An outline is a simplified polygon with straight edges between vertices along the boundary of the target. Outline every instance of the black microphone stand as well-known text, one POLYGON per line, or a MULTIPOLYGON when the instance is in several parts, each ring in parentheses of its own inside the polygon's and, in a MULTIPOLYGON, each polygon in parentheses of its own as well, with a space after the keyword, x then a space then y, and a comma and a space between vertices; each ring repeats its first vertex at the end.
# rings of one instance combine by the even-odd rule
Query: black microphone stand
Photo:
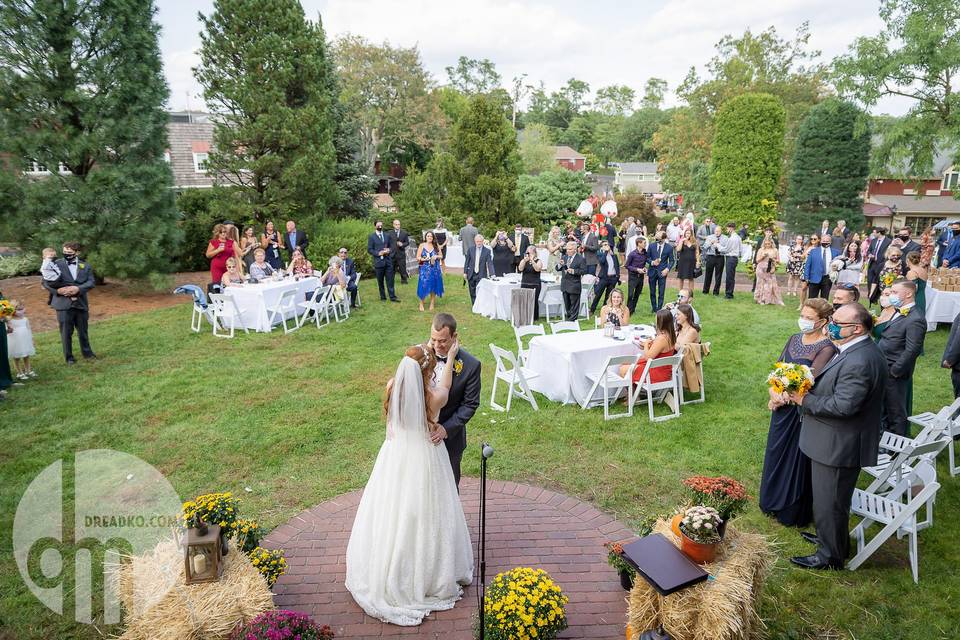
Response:
POLYGON ((481 477, 480 496, 479 559, 480 583, 480 624, 479 639, 484 640, 485 634, 485 571, 486 567, 485 556, 486 512, 486 487, 488 458, 492 456, 494 452, 493 447, 486 443, 481 444, 481 477))

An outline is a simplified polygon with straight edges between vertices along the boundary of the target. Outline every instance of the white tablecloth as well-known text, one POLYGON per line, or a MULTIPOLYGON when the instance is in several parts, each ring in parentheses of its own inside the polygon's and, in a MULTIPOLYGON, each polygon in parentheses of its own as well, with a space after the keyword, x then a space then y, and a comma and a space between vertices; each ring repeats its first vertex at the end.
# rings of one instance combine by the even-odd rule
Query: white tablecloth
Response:
POLYGON ((635 355, 640 352, 632 337, 634 332, 644 337, 652 337, 655 329, 647 324, 623 329, 622 335, 627 339, 621 341, 603 336, 602 329, 533 337, 529 345, 527 368, 539 374, 530 381, 531 388, 552 400, 567 404, 584 402, 592 385, 586 374, 598 373, 610 356, 635 355))
MULTIPOLYGON (((445 261, 446 267, 460 268, 464 268, 464 255, 462 247, 459 241, 455 244, 448 245, 447 254, 445 261)), ((537 251, 542 264, 546 265, 548 260, 549 254, 545 248, 538 248, 537 251)))
MULTIPOLYGON (((478 284, 476 294, 476 300, 472 308, 473 312, 492 319, 511 320, 511 291, 520 288, 520 274, 515 274, 508 277, 503 277, 496 280, 488 279, 482 279, 478 284)), ((555 276, 541 275, 542 284, 552 283, 556 281, 555 276)), ((542 287, 538 305, 542 300, 546 289, 542 287)))
MULTIPOLYGON (((284 292, 293 289, 298 292, 295 297, 296 304, 304 302, 307 294, 315 290, 321 284, 318 277, 307 277, 298 281, 290 278, 280 281, 272 281, 225 288, 224 292, 235 300, 246 328, 260 332, 270 332, 272 328, 268 320, 268 307, 276 306, 284 292)), ((296 315, 292 312, 286 314, 288 319, 296 315)))
POLYGON ((928 331, 932 331, 936 330, 938 322, 952 323, 955 318, 960 311, 960 292, 948 292, 935 289, 928 285, 925 291, 926 301, 926 308, 925 313, 927 321, 927 327, 928 331))
POLYGON ((781 263, 785 265, 789 262, 790 258, 791 246, 782 243, 779 247, 779 259, 781 263))

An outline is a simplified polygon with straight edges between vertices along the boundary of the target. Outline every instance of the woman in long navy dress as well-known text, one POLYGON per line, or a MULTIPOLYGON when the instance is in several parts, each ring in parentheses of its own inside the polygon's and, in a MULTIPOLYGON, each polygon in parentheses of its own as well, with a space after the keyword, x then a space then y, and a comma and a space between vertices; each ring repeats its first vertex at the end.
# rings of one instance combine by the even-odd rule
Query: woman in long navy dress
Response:
POLYGON ((425 234, 424 242, 420 244, 417 250, 417 257, 419 268, 417 294, 420 301, 419 310, 424 311, 424 301, 429 295, 430 299, 429 310, 433 311, 436 297, 442 297, 444 293, 441 265, 442 257, 435 241, 433 232, 429 231, 425 234))
MULTIPOLYGON (((799 448, 801 421, 800 406, 783 402, 785 399, 771 390, 770 406, 772 410, 759 497, 759 506, 764 513, 774 516, 785 526, 806 527, 812 520, 812 491, 810 483, 810 460, 799 448)), ((801 332, 790 337, 779 359, 784 362, 803 364, 811 367, 815 377, 837 351, 831 341, 823 335, 823 330, 833 312, 832 305, 824 299, 815 298, 803 302, 799 322, 801 332)))

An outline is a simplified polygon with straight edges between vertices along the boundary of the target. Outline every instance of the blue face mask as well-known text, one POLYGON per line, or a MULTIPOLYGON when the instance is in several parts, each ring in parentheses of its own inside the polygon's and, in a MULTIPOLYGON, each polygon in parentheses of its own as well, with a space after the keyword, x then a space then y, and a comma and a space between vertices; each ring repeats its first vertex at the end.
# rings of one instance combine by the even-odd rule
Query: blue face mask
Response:
POLYGON ((828 334, 832 340, 842 340, 841 330, 842 332, 842 327, 834 322, 830 322, 827 327, 828 334))
POLYGON ((890 306, 897 307, 901 305, 902 301, 899 296, 895 295, 889 296, 888 301, 890 306))

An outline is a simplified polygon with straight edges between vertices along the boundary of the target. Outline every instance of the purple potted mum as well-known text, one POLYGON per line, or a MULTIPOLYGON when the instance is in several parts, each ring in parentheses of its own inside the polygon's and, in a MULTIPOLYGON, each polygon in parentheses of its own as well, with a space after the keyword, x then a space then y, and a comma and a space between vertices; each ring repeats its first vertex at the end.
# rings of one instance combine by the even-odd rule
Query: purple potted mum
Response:
POLYGON ((271 610, 260 614, 245 624, 237 627, 230 636, 230 640, 275 640, 299 638, 301 640, 329 640, 334 638, 334 634, 328 625, 321 626, 314 622, 308 615, 288 610, 271 610))

